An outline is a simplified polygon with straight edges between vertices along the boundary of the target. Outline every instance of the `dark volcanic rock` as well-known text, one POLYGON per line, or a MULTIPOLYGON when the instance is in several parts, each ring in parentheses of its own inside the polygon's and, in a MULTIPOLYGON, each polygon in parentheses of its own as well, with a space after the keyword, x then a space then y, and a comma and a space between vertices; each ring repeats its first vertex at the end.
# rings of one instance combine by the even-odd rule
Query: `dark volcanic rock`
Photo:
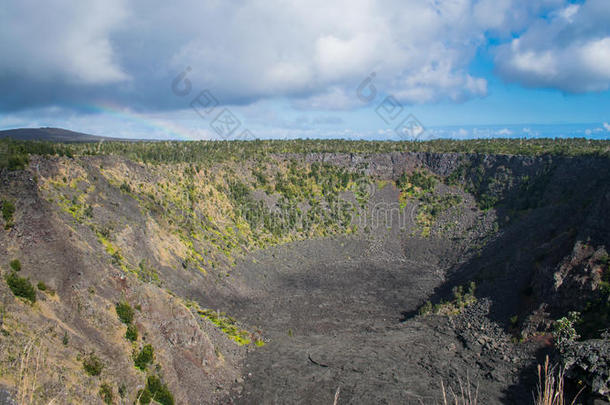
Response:
POLYGON ((610 400, 610 339, 601 339, 599 340, 589 340, 581 342, 576 342, 570 345, 565 351, 562 356, 567 376, 575 380, 581 380, 591 387, 592 392, 605 397, 610 400))

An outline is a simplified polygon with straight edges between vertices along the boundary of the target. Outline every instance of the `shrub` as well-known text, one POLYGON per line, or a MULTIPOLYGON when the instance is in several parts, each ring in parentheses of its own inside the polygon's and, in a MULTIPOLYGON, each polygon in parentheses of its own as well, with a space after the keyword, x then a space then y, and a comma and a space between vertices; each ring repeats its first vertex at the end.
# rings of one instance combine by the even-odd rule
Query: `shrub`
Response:
POLYGON ((119 318, 123 323, 128 325, 132 323, 134 314, 134 312, 131 306, 127 302, 123 301, 124 302, 117 303, 116 306, 116 311, 119 318))
POLYGON ((138 337, 138 333, 137 328, 135 325, 131 324, 129 326, 128 324, 127 330, 125 335, 126 339, 130 340, 131 341, 136 341, 138 337))
POLYGON ((19 260, 17 259, 11 260, 9 264, 12 270, 13 269, 15 271, 20 271, 21 269, 21 264, 19 260))
POLYGON ((41 281, 39 282, 38 282, 37 286, 39 290, 44 291, 48 288, 47 287, 45 283, 41 281))
POLYGON ((113 396, 112 387, 108 384, 107 383, 103 383, 100 387, 99 394, 105 404, 112 404, 113 400, 113 396))
POLYGON ((476 303, 477 299, 475 295, 476 286, 475 282, 470 282, 466 291, 465 291, 464 286, 457 286, 452 289, 453 296, 453 300, 446 302, 442 300, 438 303, 434 305, 429 301, 428 301, 420 307, 418 311, 419 315, 439 314, 446 315, 456 315, 462 312, 466 308, 476 303))
POLYGON ((570 311, 566 317, 563 317, 554 322, 553 327, 553 337, 555 342, 560 349, 566 345, 572 342, 580 337, 576 331, 574 325, 580 321, 580 313, 575 311, 570 311))
POLYGON ((99 376, 104 366, 100 359, 96 355, 92 353, 83 360, 83 368, 89 375, 94 376, 99 376))
POLYGON ((4 220, 6 223, 6 228, 10 228, 12 225, 13 219, 13 215, 15 211, 15 207, 13 203, 11 201, 7 200, 3 200, 2 203, 2 216, 4 220))
POLYGON ((147 366, 153 361, 154 357, 154 350, 151 344, 146 344, 141 350, 135 357, 134 360, 135 366, 142 371, 146 370, 147 366))
POLYGON ((36 293, 34 288, 30 282, 27 278, 19 277, 16 273, 12 272, 6 276, 6 281, 9 287, 15 296, 22 297, 29 300, 33 303, 36 301, 36 293))
POLYGON ((148 377, 146 390, 148 390, 152 396, 155 401, 163 405, 173 405, 174 401, 173 396, 169 390, 166 384, 163 384, 159 377, 152 375, 148 377))

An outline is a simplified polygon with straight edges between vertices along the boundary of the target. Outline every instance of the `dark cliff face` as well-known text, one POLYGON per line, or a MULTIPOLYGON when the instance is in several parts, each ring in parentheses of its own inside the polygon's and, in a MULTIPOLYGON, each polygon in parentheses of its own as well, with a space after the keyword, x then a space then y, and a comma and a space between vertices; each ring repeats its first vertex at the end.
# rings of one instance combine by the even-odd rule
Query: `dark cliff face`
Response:
MULTIPOLYGON (((610 241, 610 163, 606 158, 393 152, 378 154, 323 153, 275 155, 268 164, 266 185, 258 184, 253 173, 261 163, 235 162, 193 174, 189 165, 147 165, 115 156, 64 158, 32 158, 26 171, 1 172, 0 198, 15 202, 14 224, 0 235, 3 275, 9 274, 8 259, 21 258, 21 275, 48 284, 47 291, 37 291, 38 302, 31 306, 14 297, 3 281, 1 291, 10 319, 4 323, 7 344, 27 343, 42 328, 54 328, 41 346, 54 353, 49 360, 56 375, 71 382, 66 393, 49 376, 43 398, 96 396, 102 380, 109 380, 117 393, 122 381, 128 386, 127 398, 134 399, 145 375, 133 367, 132 348, 113 309, 123 299, 143 309, 135 315, 141 346, 145 340, 155 346, 160 373, 181 403, 215 402, 225 398, 244 400, 247 390, 264 398, 299 398, 314 387, 298 361, 347 365, 353 357, 363 368, 371 347, 394 347, 410 339, 422 346, 434 340, 455 355, 456 370, 446 371, 436 346, 423 347, 417 362, 405 351, 410 375, 397 366, 395 373, 430 395, 430 378, 437 373, 448 379, 454 371, 471 367, 478 373, 478 342, 496 336, 509 351, 509 336, 529 338, 548 331, 552 321, 574 310, 583 312, 582 336, 597 338, 608 321, 608 284, 610 241), (321 226, 305 238, 299 229, 262 241, 264 233, 250 234, 232 193, 243 192, 272 210, 282 205, 282 193, 270 188, 277 167, 286 175, 291 160, 300 165, 297 174, 307 173, 313 163, 324 163, 362 173, 369 192, 366 201, 348 186, 338 194, 361 212, 362 227, 338 226, 327 217, 319 223, 334 226, 327 234, 321 226), (460 336, 445 341, 449 323, 414 316, 426 299, 434 303, 451 298, 453 288, 474 281, 483 309, 455 322, 460 336), (263 336, 271 341, 262 349, 234 345, 236 341, 196 311, 198 307, 223 311, 239 320, 239 329, 248 330, 252 341, 263 336), (435 180, 429 194, 407 193, 399 184, 406 175, 421 171, 435 180), (94 350, 107 366, 98 381, 83 374, 80 357, 94 350), (290 387, 286 386, 271 360, 290 369, 290 387), (391 210, 390 222, 369 222, 378 210, 391 210), (483 321, 486 335, 463 339, 483 321), (441 206, 446 196, 455 197, 451 206, 441 206), (67 346, 61 342, 65 332, 70 337, 67 346), (200 214, 201 222, 186 221, 200 214), (300 337, 289 340, 288 331, 300 337), (247 380, 250 372, 260 379, 247 380), (246 188, 234 187, 238 179, 246 188)), ((371 402, 385 398, 375 370, 366 375, 353 371, 355 384, 344 381, 343 397, 357 400, 366 388, 371 402)), ((495 379, 482 389, 490 404, 507 393, 510 380, 495 379)), ((511 364, 511 351, 500 368, 513 376, 528 362, 511 364)), ((332 395, 340 375, 332 378, 312 371, 332 395)), ((328 209, 331 197, 314 187, 320 198, 320 210, 328 209)), ((392 368, 393 354, 387 352, 379 363, 392 368)), ((397 384, 391 398, 403 401, 405 393, 397 384)), ((480 363, 493 364, 498 360, 488 352, 480 363)), ((307 214, 310 202, 294 205, 307 214)), ((7 363, 15 353, 2 353, 7 363)), ((326 401, 326 393, 310 399, 326 401)))

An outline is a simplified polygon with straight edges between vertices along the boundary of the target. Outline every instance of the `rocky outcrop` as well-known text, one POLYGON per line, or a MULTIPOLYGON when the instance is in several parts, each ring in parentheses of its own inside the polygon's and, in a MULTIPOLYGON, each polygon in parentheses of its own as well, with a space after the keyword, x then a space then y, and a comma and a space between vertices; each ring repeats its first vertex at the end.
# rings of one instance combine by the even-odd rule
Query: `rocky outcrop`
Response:
POLYGON ((593 393, 610 400, 610 339, 591 340, 580 342, 576 342, 567 347, 563 355, 563 361, 567 376, 577 381, 581 381, 590 386, 593 393))

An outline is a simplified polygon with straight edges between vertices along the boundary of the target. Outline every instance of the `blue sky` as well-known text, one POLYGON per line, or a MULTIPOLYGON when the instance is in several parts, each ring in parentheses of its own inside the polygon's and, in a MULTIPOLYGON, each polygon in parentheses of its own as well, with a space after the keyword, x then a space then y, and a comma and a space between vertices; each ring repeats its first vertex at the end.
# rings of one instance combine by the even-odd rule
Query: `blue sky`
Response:
POLYGON ((0 17, 0 128, 52 126, 101 135, 135 138, 188 139, 282 138, 423 139, 438 137, 543 136, 579 136, 610 139, 610 14, 610 3, 606 0, 420 0, 282 1, 278 0, 229 2, 182 0, 173 3, 138 0, 92 0, 86 4, 70 0, 39 4, 9 0, 0 17), (375 89, 374 97, 364 100, 356 90, 374 71, 374 76, 363 89, 375 89), (417 130, 403 130, 408 122, 417 122, 417 130))

